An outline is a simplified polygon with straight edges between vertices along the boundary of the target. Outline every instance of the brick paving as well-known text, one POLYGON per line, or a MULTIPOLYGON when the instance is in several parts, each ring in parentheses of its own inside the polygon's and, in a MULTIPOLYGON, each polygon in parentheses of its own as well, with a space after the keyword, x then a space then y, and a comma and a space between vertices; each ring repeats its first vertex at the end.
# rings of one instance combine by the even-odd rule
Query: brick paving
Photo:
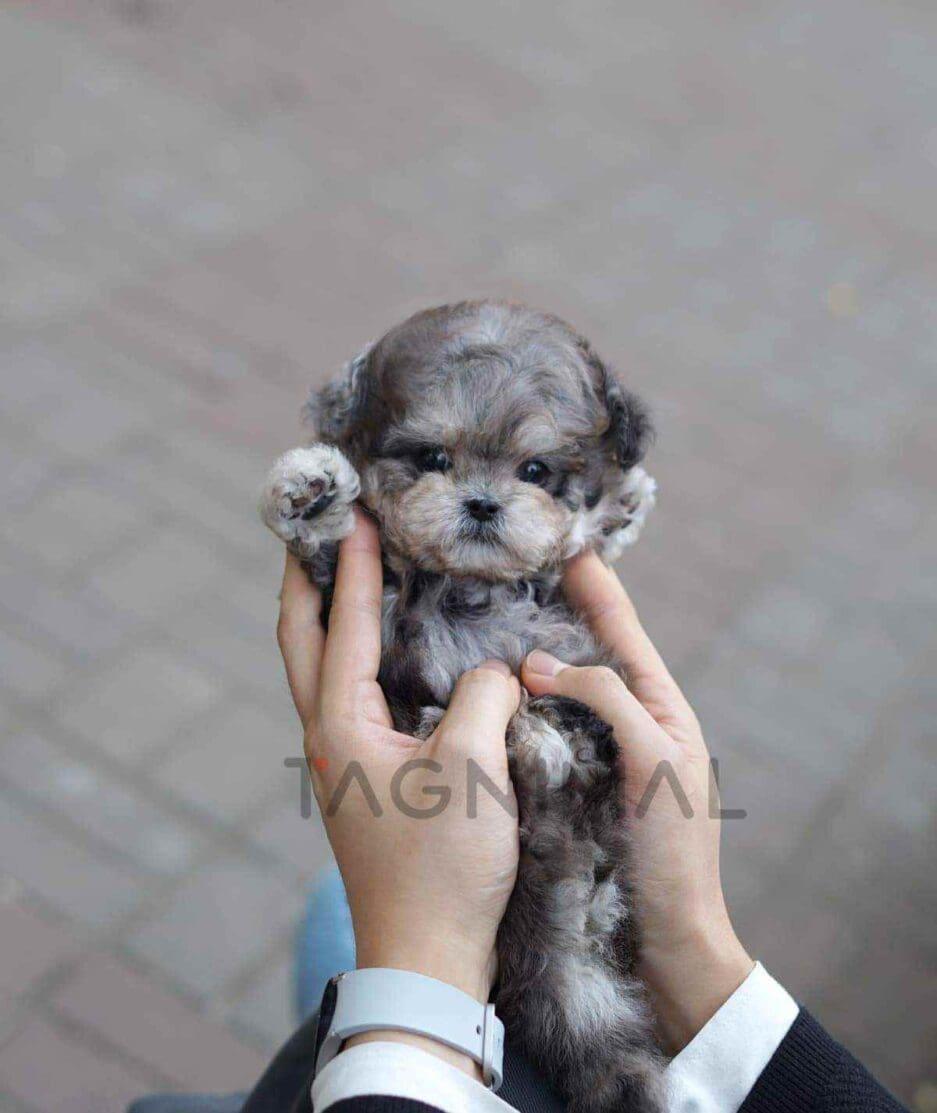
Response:
POLYGON ((622 571, 652 632, 698 707, 721 767, 725 801, 750 813, 726 828, 724 873, 746 943, 909 1104, 931 1111, 937 1087, 934 611, 937 595, 933 430, 937 418, 936 11, 912 0, 771 4, 678 3, 442 6, 422 0, 360 5, 154 0, 0 5, 0 191, 0 479, 6 508, 0 541, 0 1106, 11 1113, 118 1112, 133 1094, 160 1088, 232 1089, 248 1085, 289 1025, 289 941, 306 882, 328 857, 319 825, 299 819, 297 773, 282 764, 299 749, 273 639, 280 554, 255 520, 253 496, 270 456, 298 439, 297 410, 308 386, 406 312, 439 300, 484 292, 521 298, 568 314, 653 402, 661 433, 653 458, 662 504, 622 571))

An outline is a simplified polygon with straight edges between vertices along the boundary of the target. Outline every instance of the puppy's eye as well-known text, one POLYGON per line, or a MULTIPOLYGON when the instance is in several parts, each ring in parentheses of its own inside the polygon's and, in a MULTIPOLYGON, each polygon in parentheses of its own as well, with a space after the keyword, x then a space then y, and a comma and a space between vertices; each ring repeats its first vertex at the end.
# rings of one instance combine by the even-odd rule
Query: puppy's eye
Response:
POLYGON ((519 478, 526 482, 543 486, 551 475, 550 468, 540 460, 533 459, 522 464, 518 472, 519 478))
POLYGON ((451 465, 450 457, 441 446, 430 446, 419 451, 416 457, 416 462, 421 471, 429 472, 433 471, 442 472, 448 471, 451 465))

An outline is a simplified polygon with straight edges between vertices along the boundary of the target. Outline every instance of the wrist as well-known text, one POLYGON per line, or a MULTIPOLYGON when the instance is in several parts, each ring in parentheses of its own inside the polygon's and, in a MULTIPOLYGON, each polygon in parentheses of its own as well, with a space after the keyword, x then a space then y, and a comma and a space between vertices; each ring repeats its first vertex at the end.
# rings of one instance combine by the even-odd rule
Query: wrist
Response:
POLYGON ((378 967, 412 971, 451 985, 472 997, 481 1004, 488 1004, 496 972, 496 958, 493 950, 484 958, 465 951, 454 953, 449 949, 430 944, 416 947, 388 946, 385 941, 379 946, 358 945, 357 949, 356 964, 359 969, 378 967))
POLYGON ((690 1042, 752 972, 754 963, 741 944, 726 914, 713 919, 701 919, 690 927, 679 939, 643 947, 640 962, 640 974, 650 993, 662 1044, 669 1054, 675 1055, 690 1042))
POLYGON ((317 1067, 327 1063, 342 1050, 364 1043, 381 1042, 405 1044, 432 1055, 486 1085, 496 1088, 501 1084, 504 1029, 485 993, 483 1002, 456 984, 456 979, 415 970, 416 962, 392 966, 384 960, 376 969, 359 962, 357 971, 331 979, 322 1003, 328 1029, 317 1041, 317 1067))

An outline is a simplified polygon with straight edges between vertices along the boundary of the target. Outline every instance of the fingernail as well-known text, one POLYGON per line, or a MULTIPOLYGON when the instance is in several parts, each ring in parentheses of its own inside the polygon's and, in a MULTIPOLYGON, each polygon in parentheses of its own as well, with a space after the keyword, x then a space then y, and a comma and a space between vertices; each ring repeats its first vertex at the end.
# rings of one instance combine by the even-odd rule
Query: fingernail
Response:
POLYGON ((533 674, 548 677, 554 677, 568 665, 542 650, 536 649, 528 655, 525 662, 527 671, 533 674))
POLYGON ((504 662, 496 659, 489 659, 482 662, 478 667, 496 672, 507 678, 512 675, 510 667, 504 662))

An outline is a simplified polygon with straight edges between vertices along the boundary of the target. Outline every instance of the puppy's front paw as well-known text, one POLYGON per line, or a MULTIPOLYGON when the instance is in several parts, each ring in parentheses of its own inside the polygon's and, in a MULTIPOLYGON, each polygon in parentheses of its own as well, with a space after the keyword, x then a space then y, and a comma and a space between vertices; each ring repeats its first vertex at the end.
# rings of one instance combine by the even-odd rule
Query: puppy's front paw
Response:
POLYGON ((622 486, 614 499, 610 500, 602 530, 603 538, 598 547, 604 559, 609 562, 615 560, 625 548, 637 540, 643 528, 647 516, 656 504, 657 483, 641 466, 635 466, 625 475, 622 486))
POLYGON ((262 490, 259 509, 264 523, 301 558, 310 558, 325 541, 336 541, 350 534, 354 527, 352 505, 360 490, 359 479, 353 467, 337 448, 322 443, 308 447, 292 449, 274 463, 262 490))

